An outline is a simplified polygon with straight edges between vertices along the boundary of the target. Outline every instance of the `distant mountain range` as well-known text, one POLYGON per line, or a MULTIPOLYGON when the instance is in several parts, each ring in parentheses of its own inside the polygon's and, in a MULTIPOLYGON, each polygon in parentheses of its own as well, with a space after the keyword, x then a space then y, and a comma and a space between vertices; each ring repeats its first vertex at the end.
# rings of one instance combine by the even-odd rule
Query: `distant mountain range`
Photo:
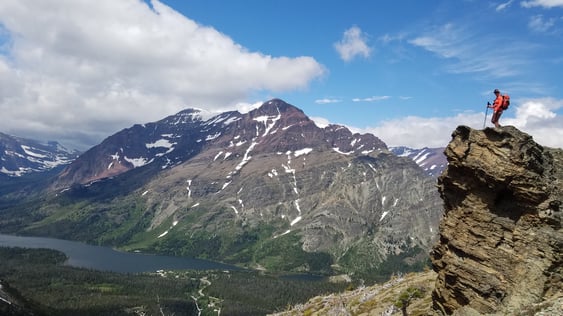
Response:
MULTIPOLYGON (((80 156, 81 152, 76 150, 69 150, 56 141, 45 142, 8 135, 0 132, 0 173, 10 176, 20 176, 26 174, 44 172, 56 167, 67 165, 71 163, 80 156)), ((400 157, 406 157, 411 159, 431 176, 438 177, 447 165, 446 157, 443 153, 445 147, 416 149, 403 146, 389 147, 390 151, 400 157)), ((93 178, 102 178, 120 173, 119 169, 126 170, 154 162, 159 157, 163 156, 166 151, 175 151, 177 143, 171 143, 169 138, 163 137, 152 143, 145 144, 145 148, 141 148, 142 152, 146 150, 150 159, 144 157, 140 159, 136 158, 130 158, 124 155, 122 160, 117 159, 116 164, 109 163, 108 168, 93 178)), ((176 118, 180 116, 188 117, 192 116, 199 117, 199 110, 187 109, 171 117, 176 118)), ((118 148, 115 153, 112 157, 118 157, 124 148, 118 148)), ((134 129, 143 126, 135 124, 134 129)), ((171 133, 163 136, 175 135, 171 133)), ((156 123, 148 123, 149 126, 156 123)), ((176 156, 177 160, 182 158, 176 156)), ((129 151, 132 148, 126 147, 129 151)), ((166 163, 162 166, 166 168, 166 163)), ((140 134, 139 138, 144 137, 140 134)), ((170 163, 171 159, 166 161, 170 163)))
POLYGON ((447 160, 444 154, 444 147, 436 148, 429 148, 425 147, 421 149, 415 149, 402 146, 397 147, 391 147, 390 150, 395 154, 401 157, 407 157, 411 159, 417 163, 427 174, 433 177, 439 176, 447 166, 447 160))
POLYGON ((79 156, 80 152, 73 150, 68 150, 56 141, 44 143, 38 141, 0 133, 0 173, 9 176, 19 176, 30 173, 43 172, 59 166, 69 164, 79 156))
POLYGON ((135 125, 110 136, 75 159, 46 183, 41 198, 27 202, 24 209, 19 202, 4 202, 7 206, 0 214, 0 232, 49 236, 109 245, 126 249, 212 259, 258 269, 335 274, 346 273, 364 277, 384 276, 399 270, 415 269, 426 262, 432 241, 435 237, 442 208, 433 177, 444 164, 437 159, 425 169, 416 164, 432 156, 421 151, 407 159, 407 150, 395 155, 382 141, 372 134, 354 134, 344 126, 332 125, 321 129, 298 108, 277 98, 248 113, 226 112, 207 119, 200 110, 188 109, 156 122, 135 125))

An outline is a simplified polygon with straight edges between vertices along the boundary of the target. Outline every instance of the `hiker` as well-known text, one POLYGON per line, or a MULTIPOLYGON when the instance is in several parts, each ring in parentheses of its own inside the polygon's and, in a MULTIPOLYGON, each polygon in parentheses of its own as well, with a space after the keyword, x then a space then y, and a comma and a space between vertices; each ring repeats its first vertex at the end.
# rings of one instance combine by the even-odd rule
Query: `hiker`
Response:
POLYGON ((497 128, 501 126, 498 122, 503 111, 503 97, 498 89, 494 89, 494 93, 496 97, 492 105, 487 105, 488 108, 492 108, 493 109, 493 113, 491 121, 497 128))

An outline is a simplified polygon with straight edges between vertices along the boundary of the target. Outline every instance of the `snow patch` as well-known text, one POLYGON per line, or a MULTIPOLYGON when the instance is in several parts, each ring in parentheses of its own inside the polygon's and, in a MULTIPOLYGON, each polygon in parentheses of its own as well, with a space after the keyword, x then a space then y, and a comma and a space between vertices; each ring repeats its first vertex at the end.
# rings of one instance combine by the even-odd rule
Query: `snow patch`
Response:
POLYGON ((302 212, 301 211, 299 203, 299 199, 295 200, 295 205, 297 209, 299 214, 301 215, 302 212))
POLYGON ((343 152, 337 147, 332 149, 334 150, 334 151, 341 154, 346 155, 350 155, 354 153, 354 151, 347 152, 343 152))
POLYGON ((412 159, 419 165, 421 165, 428 157, 431 153, 424 153, 424 151, 422 151, 416 156, 412 159))
POLYGON ((265 115, 254 118, 255 121, 263 123, 265 126, 265 131, 263 135, 261 136, 267 136, 270 132, 270 130, 274 127, 277 122, 277 121, 281 119, 281 114, 279 110, 279 108, 277 108, 278 114, 277 116, 267 116, 265 115), (267 122, 271 121, 271 123, 267 122))
POLYGON ((253 141, 249 147, 246 151, 243 158, 242 162, 239 163, 235 168, 236 171, 240 171, 244 166, 244 165, 248 163, 252 157, 249 154, 254 148, 257 144, 258 143, 253 141))
POLYGON ((233 181, 229 181, 229 182, 224 183, 221 190, 223 190, 233 181))
POLYGON ((298 150, 294 152, 294 156, 297 157, 310 153, 313 149, 311 148, 303 148, 305 149, 298 150))
POLYGON ((48 156, 34 152, 31 150, 35 148, 33 148, 28 146, 23 145, 19 146, 22 148, 27 155, 38 158, 44 158, 48 157, 48 156))
POLYGON ((268 176, 271 178, 275 177, 273 176, 278 176, 278 173, 276 169, 272 169, 269 173, 268 171, 268 176))
POLYGON ((146 142, 145 147, 150 149, 151 148, 173 148, 173 146, 177 143, 171 143, 169 140, 165 139, 160 139, 152 143, 147 143, 146 142))
POLYGON ((13 171, 7 170, 3 165, 1 170, 0 168, 0 172, 9 175, 14 176, 18 176, 18 177, 25 173, 27 169, 25 168, 19 168, 19 170, 15 171, 13 171))
POLYGON ((221 133, 219 132, 217 132, 217 133, 213 135, 209 135, 206 137, 206 141, 214 140, 215 139, 219 137, 220 135, 221 137, 221 133))
POLYGON ((275 239, 282 236, 287 234, 291 232, 291 230, 286 230, 286 231, 280 234, 273 237, 275 239))
POLYGON ((148 159, 143 157, 135 158, 129 158, 125 156, 124 159, 133 165, 135 168, 140 167, 141 167, 152 162, 153 160, 154 159, 148 160, 146 160, 148 159))
POLYGON ((186 188, 188 192, 188 198, 192 197, 191 196, 191 184, 192 180, 190 179, 186 180, 186 181, 188 185, 186 188))
POLYGON ((223 125, 228 125, 233 123, 241 119, 240 117, 231 117, 227 119, 223 122, 223 125))

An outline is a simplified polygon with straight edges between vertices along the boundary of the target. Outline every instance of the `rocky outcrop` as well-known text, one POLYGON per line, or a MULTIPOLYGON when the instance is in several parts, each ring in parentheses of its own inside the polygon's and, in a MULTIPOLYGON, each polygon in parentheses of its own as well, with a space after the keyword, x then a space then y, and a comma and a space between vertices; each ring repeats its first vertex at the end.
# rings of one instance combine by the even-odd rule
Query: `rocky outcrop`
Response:
POLYGON ((452 134, 452 140, 445 150, 449 163, 448 167, 438 180, 439 191, 444 202, 444 216, 441 222, 439 240, 431 253, 433 267, 438 275, 433 295, 434 309, 451 314, 464 309, 483 314, 516 315, 542 301, 557 299, 563 292, 562 274, 563 270, 563 232, 561 228, 563 192, 563 150, 545 148, 533 141, 532 137, 511 126, 493 129, 476 130, 460 125, 452 134))

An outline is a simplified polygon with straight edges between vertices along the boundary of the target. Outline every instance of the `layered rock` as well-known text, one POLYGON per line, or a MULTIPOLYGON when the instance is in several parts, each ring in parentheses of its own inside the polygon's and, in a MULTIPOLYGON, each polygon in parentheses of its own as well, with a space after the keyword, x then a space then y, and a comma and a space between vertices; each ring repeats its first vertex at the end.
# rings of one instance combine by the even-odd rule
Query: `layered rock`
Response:
POLYGON ((476 130, 460 125, 452 134, 452 140, 445 150, 449 163, 448 167, 438 180, 439 191, 444 202, 445 213, 440 225, 439 241, 431 253, 433 268, 438 274, 433 296, 435 309, 450 314, 461 308, 470 309, 482 314, 518 314, 530 306, 562 295, 563 249, 562 211, 563 151, 540 146, 528 135, 511 126, 493 129, 476 130))

